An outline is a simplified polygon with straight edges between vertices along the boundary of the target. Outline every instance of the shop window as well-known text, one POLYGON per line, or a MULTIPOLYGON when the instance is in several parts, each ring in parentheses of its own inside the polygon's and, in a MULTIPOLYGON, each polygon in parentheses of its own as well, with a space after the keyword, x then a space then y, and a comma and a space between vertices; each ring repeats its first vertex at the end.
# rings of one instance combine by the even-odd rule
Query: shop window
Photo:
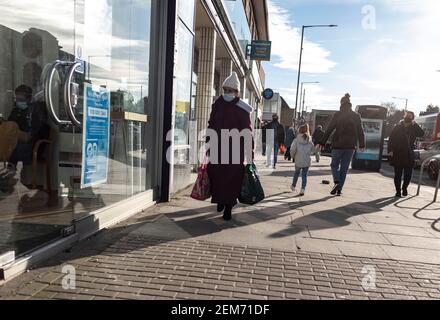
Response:
POLYGON ((175 130, 174 145, 188 145, 188 135, 191 103, 192 75, 193 44, 193 35, 179 19, 177 30, 177 58, 175 79, 176 89, 175 123, 175 130))

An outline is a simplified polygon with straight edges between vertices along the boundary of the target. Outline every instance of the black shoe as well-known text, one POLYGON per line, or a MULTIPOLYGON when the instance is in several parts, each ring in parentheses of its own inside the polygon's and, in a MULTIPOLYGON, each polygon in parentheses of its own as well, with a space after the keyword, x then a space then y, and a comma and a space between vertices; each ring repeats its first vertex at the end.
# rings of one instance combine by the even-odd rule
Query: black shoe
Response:
POLYGON ((331 192, 331 195, 336 195, 337 193, 340 189, 340 187, 338 183, 336 183, 331 192))
POLYGON ((221 212, 225 209, 225 205, 221 204, 217 204, 217 212, 221 212))
POLYGON ((398 198, 402 198, 402 195, 400 191, 396 192, 396 193, 395 197, 398 198))
POLYGON ((337 192, 337 196, 341 196, 342 194, 342 189, 338 189, 337 192))
POLYGON ((232 218, 232 206, 228 206, 228 204, 225 208, 224 214, 223 215, 223 219, 226 221, 230 221, 232 218))
POLYGON ((403 189, 402 193, 403 197, 407 197, 408 196, 408 192, 407 189, 403 189))

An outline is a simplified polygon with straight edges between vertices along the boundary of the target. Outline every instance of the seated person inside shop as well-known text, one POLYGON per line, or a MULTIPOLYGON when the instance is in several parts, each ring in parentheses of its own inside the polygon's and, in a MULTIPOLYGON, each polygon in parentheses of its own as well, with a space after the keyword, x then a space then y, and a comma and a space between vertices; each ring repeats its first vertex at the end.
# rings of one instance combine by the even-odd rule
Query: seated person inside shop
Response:
MULTIPOLYGON (((28 165, 32 164, 33 154, 33 149, 36 142, 41 139, 48 139, 50 129, 47 123, 47 115, 44 103, 42 102, 32 102, 32 89, 25 85, 20 85, 15 90, 15 105, 7 121, 15 122, 19 129, 17 145, 12 154, 9 161, 9 169, 15 172, 18 162, 23 162, 23 165, 28 165)), ((45 145, 39 151, 39 158, 43 154, 45 145)))

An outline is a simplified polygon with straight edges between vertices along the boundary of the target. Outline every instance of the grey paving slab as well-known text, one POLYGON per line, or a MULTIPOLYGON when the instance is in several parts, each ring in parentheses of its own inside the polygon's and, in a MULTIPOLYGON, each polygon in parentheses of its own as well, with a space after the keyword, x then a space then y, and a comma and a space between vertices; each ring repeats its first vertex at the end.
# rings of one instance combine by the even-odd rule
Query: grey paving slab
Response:
POLYGON ((396 235, 390 234, 384 236, 395 246, 410 248, 417 248, 426 249, 439 250, 440 246, 440 239, 435 238, 419 237, 400 235, 396 235))
POLYGON ((332 241, 333 245, 344 255, 348 256, 363 257, 373 258, 386 259, 390 258, 386 252, 382 249, 380 245, 353 242, 337 241, 332 241))
POLYGON ((333 254, 341 254, 341 251, 335 246, 333 242, 329 240, 317 239, 309 238, 297 237, 295 238, 296 242, 296 245, 299 250, 307 252, 313 252, 333 254))
POLYGON ((360 223, 361 228, 366 231, 372 232, 376 232, 384 234, 393 234, 413 236, 422 237, 432 237, 431 233, 424 228, 419 227, 403 226, 386 224, 368 223, 360 223))
POLYGON ((403 261, 410 261, 423 263, 440 264, 440 255, 438 250, 433 250, 413 248, 409 249, 406 247, 389 246, 383 245, 385 246, 381 246, 388 256, 392 259, 403 261))
POLYGON ((370 223, 390 225, 405 226, 428 228, 430 228, 431 227, 431 223, 427 221, 422 221, 418 220, 411 215, 411 217, 410 218, 399 216, 383 214, 382 212, 382 214, 374 215, 375 216, 371 215, 366 216, 367 221, 370 223))
POLYGON ((156 221, 151 223, 147 223, 133 231, 133 235, 138 235, 143 236, 147 235, 153 237, 167 238, 178 239, 184 239, 191 238, 191 234, 190 234, 181 228, 175 223, 168 218, 163 216, 156 221))
POLYGON ((323 239, 336 240, 345 241, 358 242, 370 244, 389 244, 389 242, 382 234, 374 232, 361 231, 361 232, 353 230, 325 229, 327 230, 311 230, 310 233, 312 238, 323 239))

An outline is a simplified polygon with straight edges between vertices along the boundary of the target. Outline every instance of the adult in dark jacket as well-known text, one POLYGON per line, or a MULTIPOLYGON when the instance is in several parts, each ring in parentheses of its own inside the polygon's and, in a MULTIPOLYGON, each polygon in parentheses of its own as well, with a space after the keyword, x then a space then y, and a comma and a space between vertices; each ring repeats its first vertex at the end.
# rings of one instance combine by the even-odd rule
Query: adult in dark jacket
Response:
POLYGON ((210 145, 210 162, 208 165, 208 175, 210 180, 212 197, 212 203, 216 203, 218 212, 224 211, 223 216, 224 220, 231 220, 232 216, 232 209, 237 203, 241 190, 245 168, 244 163, 246 154, 247 162, 252 162, 254 158, 254 142, 252 133, 251 116, 253 108, 240 99, 239 94, 240 83, 237 75, 234 71, 231 76, 225 80, 223 87, 224 93, 213 105, 208 128, 214 131, 218 139, 218 146, 210 145), (238 130, 244 138, 240 139, 240 148, 236 148, 234 143, 229 138, 229 147, 222 144, 222 131, 227 130, 233 134, 234 129, 238 130), (218 156, 214 159, 214 154, 218 156))
POLYGON ((272 122, 269 123, 266 127, 266 154, 267 158, 266 167, 272 167, 274 170, 276 167, 280 145, 285 143, 285 131, 282 125, 279 123, 277 114, 273 114, 272 118, 272 122))
POLYGON ((262 155, 265 156, 266 154, 266 134, 267 126, 268 122, 264 121, 262 127, 262 155))
POLYGON ((315 130, 312 137, 312 142, 313 142, 315 146, 319 144, 321 142, 325 135, 325 133, 323 129, 322 125, 319 125, 315 130))
POLYGON ((293 160, 292 159, 290 152, 290 149, 292 144, 296 137, 296 132, 294 127, 293 124, 287 130, 285 142, 286 149, 285 158, 286 159, 289 161, 293 160))
POLYGON ((319 144, 324 137, 325 135, 322 125, 319 125, 315 130, 312 137, 312 141, 315 146, 316 149, 315 154, 316 161, 319 163, 320 159, 320 151, 318 147, 319 144))
POLYGON ((335 184, 331 192, 332 195, 341 195, 349 168, 351 162, 358 142, 361 150, 365 150, 365 137, 360 116, 356 112, 352 111, 352 104, 345 99, 347 95, 342 100, 341 109, 334 115, 320 143, 319 149, 323 148, 331 135, 333 134, 332 143, 332 161, 331 166, 334 183, 335 184))
POLYGON ((415 117, 414 112, 406 112, 404 120, 395 126, 390 136, 388 146, 391 157, 391 165, 394 166, 395 174, 394 183, 395 181, 396 197, 407 196, 408 194, 408 187, 411 181, 415 160, 415 156, 414 151, 416 138, 424 136, 424 130, 414 121, 415 117), (404 177, 402 186, 402 173, 404 177))

